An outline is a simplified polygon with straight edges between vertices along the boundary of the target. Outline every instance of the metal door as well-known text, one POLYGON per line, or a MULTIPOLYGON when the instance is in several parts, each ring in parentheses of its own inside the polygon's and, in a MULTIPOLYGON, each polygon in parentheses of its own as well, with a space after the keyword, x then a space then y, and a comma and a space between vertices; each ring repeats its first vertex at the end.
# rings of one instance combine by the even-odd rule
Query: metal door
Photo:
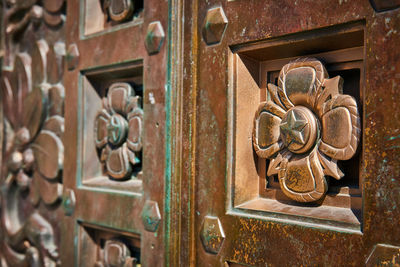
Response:
POLYGON ((184 15, 185 19, 185 52, 182 69, 185 74, 181 110, 183 139, 180 152, 186 160, 175 163, 181 167, 181 182, 187 190, 178 206, 182 215, 181 230, 189 237, 180 239, 180 261, 198 266, 350 266, 376 265, 388 266, 399 262, 399 167, 397 159, 399 155, 399 98, 397 94, 399 79, 399 6, 397 1, 269 1, 247 0, 213 1, 185 1, 184 15), (186 38, 190 31, 191 39, 186 38))

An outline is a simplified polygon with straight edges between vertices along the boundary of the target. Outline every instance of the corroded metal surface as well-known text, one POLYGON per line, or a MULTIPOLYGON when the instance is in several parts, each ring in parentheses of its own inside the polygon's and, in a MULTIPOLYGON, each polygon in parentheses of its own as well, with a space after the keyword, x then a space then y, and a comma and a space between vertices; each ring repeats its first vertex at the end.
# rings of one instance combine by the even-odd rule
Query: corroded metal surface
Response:
MULTIPOLYGON (((183 103, 189 103, 182 108, 184 138, 181 153, 185 159, 190 159, 192 164, 182 163, 183 183, 192 194, 182 196, 183 226, 191 239, 180 239, 191 249, 182 259, 200 265, 220 266, 226 261, 230 265, 238 264, 246 266, 295 266, 299 265, 352 266, 363 266, 376 243, 400 244, 400 234, 397 219, 400 215, 399 182, 400 168, 396 160, 399 156, 399 98, 397 93, 399 81, 400 56, 396 48, 400 42, 398 9, 377 13, 367 0, 347 1, 216 1, 193 1, 185 10, 185 30, 194 32, 190 41, 185 47, 185 51, 191 51, 182 67, 185 71, 183 103), (330 69, 329 62, 346 61, 356 55, 343 49, 362 47, 361 52, 361 83, 357 105, 361 121, 360 128, 360 159, 351 165, 358 170, 358 174, 352 175, 343 167, 344 177, 339 181, 345 183, 354 176, 358 179, 362 203, 361 224, 355 227, 334 226, 335 217, 328 220, 331 226, 314 219, 319 213, 310 214, 312 210, 321 210, 325 205, 296 204, 282 197, 278 200, 279 189, 270 188, 272 196, 268 196, 265 188, 272 185, 265 183, 268 161, 258 161, 252 146, 253 117, 260 103, 272 99, 267 99, 267 82, 276 84, 280 69, 295 58, 313 56, 318 58, 323 57, 331 78, 341 74, 330 69), (200 235, 202 228, 202 218, 210 213, 219 218, 226 234, 223 246, 216 256, 204 251, 200 235), (221 6, 229 22, 221 42, 211 46, 207 45, 202 38, 203 23, 209 10, 221 6), (352 26, 354 22, 360 23, 360 35, 353 30, 342 39, 343 28, 352 26), (322 53, 340 50, 344 53, 336 61, 322 53), (272 70, 269 78, 262 68, 262 64, 272 70), (279 212, 264 211, 277 206, 282 207, 279 212), (192 220, 196 222, 194 228, 185 228, 192 220), (332 39, 322 39, 322 34, 333 35, 332 39), (309 213, 304 217, 300 211, 306 209, 309 213), (294 216, 285 215, 293 210, 294 216), (248 205, 245 210, 238 205, 248 205), (235 139, 240 134, 241 140, 235 139)), ((330 192, 335 180, 329 177, 326 201, 331 198, 345 195, 344 187, 333 197, 330 192)), ((267 115, 264 120, 279 127, 280 123, 267 115)), ((342 216, 341 210, 331 211, 333 216, 342 216)), ((349 203, 355 205, 357 200, 350 195, 349 203)), ((338 171, 325 176, 341 176, 338 171)), ((348 79, 344 75, 344 88, 348 79)), ((344 92, 356 98, 356 94, 344 92)), ((325 140, 335 138, 326 135, 325 140)), ((333 205, 341 202, 336 198, 333 205)), ((281 135, 275 134, 275 138, 280 139, 281 135)), ((341 167, 348 161, 341 161, 341 167)))
MULTIPOLYGON (((2 133, 2 198, 1 265, 16 266, 20 265, 105 266, 135 265, 150 266, 361 266, 367 264, 394 264, 398 262, 400 202, 400 168, 398 162, 400 154, 400 104, 398 93, 400 57, 397 51, 400 42, 398 1, 359 0, 349 1, 306 1, 214 0, 202 1, 110 0, 106 1, 50 0, 5 0, 2 6, 4 12, 0 51, 3 60, 1 125, 2 133), (287 71, 289 101, 280 104, 273 99, 285 100, 273 84, 279 87, 279 71, 293 59, 313 56, 323 62, 330 77, 343 76, 343 92, 339 92, 341 80, 322 76, 327 88, 355 98, 360 119, 360 138, 351 137, 348 129, 354 129, 354 103, 336 108, 311 105, 310 99, 289 85, 298 83, 297 76, 308 76, 306 69, 287 71), (282 191, 278 180, 267 176, 280 167, 264 157, 276 158, 283 149, 297 157, 314 155, 295 167, 299 173, 312 169, 299 167, 318 165, 319 176, 327 182, 320 199, 314 203, 296 203, 282 191), (122 111, 111 112, 102 102, 114 83, 125 83, 140 88, 137 93, 142 99, 143 116, 132 120, 122 111), (123 147, 131 137, 135 146, 141 143, 141 171, 134 172, 132 163, 124 160, 124 153, 115 155, 111 170, 132 169, 133 176, 126 173, 121 180, 111 179, 95 141, 97 134, 112 148, 123 147), (254 115, 260 107, 274 112, 259 113, 260 133, 267 130, 269 135, 257 139, 262 148, 272 147, 260 158, 253 146, 254 115), (102 122, 107 127, 95 133, 96 114, 103 109, 111 116, 102 122), (352 147, 339 153, 337 148, 352 147)), ((290 188, 309 190, 314 185, 306 181, 300 185, 293 179, 290 188)), ((328 102, 339 98, 332 95, 328 102)))

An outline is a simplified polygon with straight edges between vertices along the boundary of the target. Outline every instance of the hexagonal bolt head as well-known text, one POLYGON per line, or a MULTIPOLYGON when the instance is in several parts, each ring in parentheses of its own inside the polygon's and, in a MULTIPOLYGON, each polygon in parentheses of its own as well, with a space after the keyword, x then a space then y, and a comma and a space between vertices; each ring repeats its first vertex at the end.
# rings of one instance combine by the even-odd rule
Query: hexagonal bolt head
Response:
POLYGON ((147 200, 144 205, 141 216, 144 227, 147 231, 154 232, 156 231, 161 220, 161 215, 159 210, 158 203, 154 201, 147 200))
POLYGON ((70 44, 68 48, 66 58, 68 70, 74 70, 77 66, 79 62, 79 57, 80 57, 78 48, 76 44, 70 44))
POLYGON ((160 50, 162 45, 165 38, 165 34, 162 26, 160 22, 158 21, 154 21, 156 22, 152 22, 148 25, 147 32, 145 40, 145 46, 147 50, 147 51, 150 55, 158 53, 160 50))
POLYGON ((70 216, 74 213, 76 201, 76 199, 74 191, 70 189, 66 189, 64 193, 62 205, 63 206, 65 215, 70 216))
POLYGON ((215 44, 220 42, 222 39, 224 33, 227 26, 228 22, 227 18, 222 8, 218 7, 216 8, 209 9, 206 16, 203 24, 202 31, 203 38, 207 45, 215 44))
POLYGON ((385 244, 379 244, 375 245, 371 252, 366 261, 366 265, 367 267, 372 266, 386 266, 385 264, 385 263, 390 265, 386 265, 388 266, 399 266, 396 264, 400 264, 400 247, 396 246, 393 246, 385 244))
POLYGON ((207 252, 214 254, 218 254, 219 251, 225 238, 225 235, 220 221, 217 217, 211 216, 206 216, 203 223, 200 234, 200 237, 205 250, 207 252))

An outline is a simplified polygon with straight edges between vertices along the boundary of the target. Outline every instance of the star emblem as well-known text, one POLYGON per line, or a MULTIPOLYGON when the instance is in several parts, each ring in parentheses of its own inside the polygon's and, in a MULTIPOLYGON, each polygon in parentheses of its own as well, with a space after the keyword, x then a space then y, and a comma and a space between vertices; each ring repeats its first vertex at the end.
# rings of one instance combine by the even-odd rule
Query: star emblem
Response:
POLYGON ((307 121, 305 120, 297 119, 293 110, 291 110, 288 115, 286 119, 283 123, 280 124, 280 128, 285 138, 285 142, 288 146, 293 143, 296 143, 300 145, 305 145, 303 129, 307 125, 307 121))

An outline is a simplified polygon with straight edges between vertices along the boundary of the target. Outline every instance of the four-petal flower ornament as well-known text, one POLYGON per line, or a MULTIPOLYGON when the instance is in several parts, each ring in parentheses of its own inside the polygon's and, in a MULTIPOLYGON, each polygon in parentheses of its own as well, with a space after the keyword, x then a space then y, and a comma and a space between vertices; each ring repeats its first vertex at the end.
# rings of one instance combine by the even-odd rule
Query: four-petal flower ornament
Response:
POLYGON ((322 63, 316 59, 302 58, 285 65, 279 73, 278 86, 268 83, 269 99, 259 105, 254 119, 253 136, 253 145, 258 157, 270 159, 267 176, 278 175, 280 186, 285 195, 298 202, 313 202, 322 198, 326 193, 328 187, 325 175, 330 176, 336 179, 341 179, 344 175, 337 165, 337 160, 347 160, 355 155, 360 135, 360 121, 356 101, 352 96, 342 94, 343 79, 339 76, 329 79, 328 74, 322 63))
POLYGON ((113 180, 127 180, 134 171, 139 170, 140 162, 140 154, 142 147, 142 129, 143 111, 140 107, 140 96, 135 96, 135 91, 129 83, 113 83, 108 90, 107 96, 103 98, 103 109, 98 113, 95 124, 95 142, 97 147, 100 151, 100 161, 104 163, 105 171, 113 180))

